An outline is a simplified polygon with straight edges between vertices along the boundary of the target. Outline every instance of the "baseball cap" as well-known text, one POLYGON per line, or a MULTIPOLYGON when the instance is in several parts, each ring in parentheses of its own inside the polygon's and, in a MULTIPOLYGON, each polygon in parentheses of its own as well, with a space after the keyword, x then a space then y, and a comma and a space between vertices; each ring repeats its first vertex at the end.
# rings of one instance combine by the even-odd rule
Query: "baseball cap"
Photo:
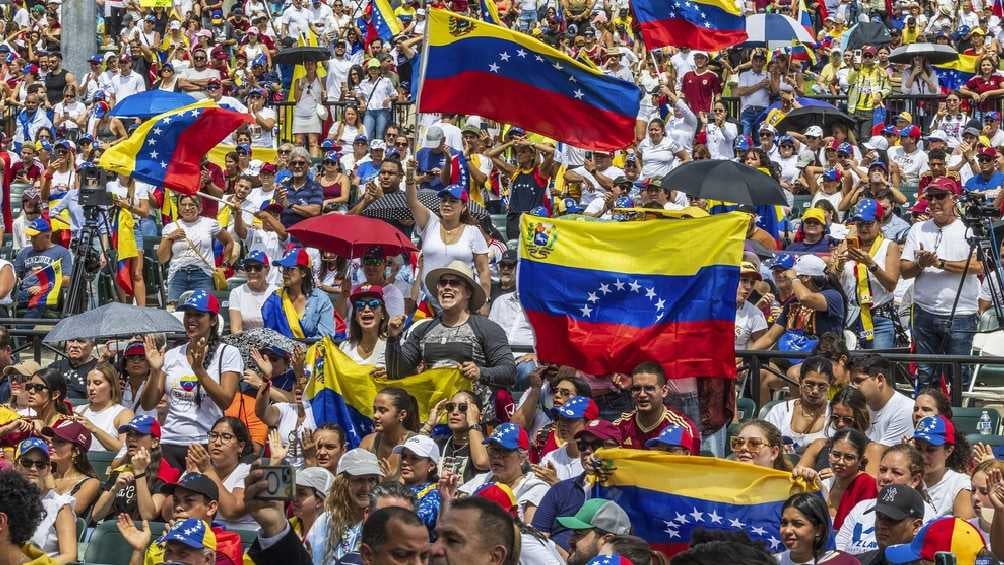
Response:
POLYGON ((876 135, 869 138, 869 140, 863 144, 867 149, 881 151, 887 150, 889 146, 888 140, 884 137, 880 135, 876 135))
POLYGON ((518 449, 529 449, 529 440, 526 432, 523 428, 516 424, 510 423, 503 423, 496 427, 492 434, 483 440, 483 445, 494 445, 509 451, 514 451, 518 449))
POLYGON ((184 312, 191 311, 201 313, 206 313, 219 314, 220 306, 218 299, 215 295, 201 289, 195 291, 182 303, 176 307, 176 310, 184 312))
POLYGON ((380 61, 375 57, 370 59, 369 60, 366 65, 367 68, 379 68, 380 66, 380 61))
POLYGON ((788 253, 781 253, 774 257, 771 263, 771 269, 781 269, 788 270, 793 268, 795 263, 796 256, 788 253))
POLYGON ((892 125, 886 125, 882 130, 882 135, 899 135, 899 129, 892 125))
POLYGON ((32 359, 27 359, 15 364, 9 365, 3 369, 2 375, 8 376, 13 373, 17 373, 25 377, 29 377, 41 370, 41 366, 32 359))
POLYGON ((924 501, 919 492, 907 485, 900 485, 894 484, 883 487, 879 492, 876 505, 864 513, 876 512, 894 520, 902 520, 906 518, 924 518, 924 501))
POLYGON ((625 535, 631 532, 631 523, 627 514, 617 503, 610 500, 599 498, 593 498, 585 501, 579 511, 573 516, 566 516, 558 517, 557 520, 562 526, 571 530, 585 530, 596 529, 617 535, 625 535))
POLYGON ((866 198, 859 201, 854 207, 851 214, 851 219, 865 221, 867 222, 881 220, 884 216, 884 210, 880 204, 875 200, 866 198))
POLYGON ((573 396, 561 405, 552 408, 551 413, 552 417, 556 418, 592 420, 599 417, 599 409, 595 402, 591 398, 583 396, 573 396))
POLYGON ((168 28, 171 30, 180 30, 181 28, 181 22, 177 20, 173 20, 169 22, 168 28))
POLYGON ((927 137, 928 140, 937 141, 947 142, 948 138, 947 134, 942 130, 938 129, 931 132, 927 137))
POLYGON ((19 459, 29 452, 34 449, 40 450, 47 457, 49 457, 50 453, 48 445, 44 440, 36 436, 32 436, 25 439, 18 444, 17 451, 17 458, 19 459))
POLYGON ((853 150, 853 146, 848 142, 842 142, 837 148, 837 154, 853 155, 854 151, 853 150))
POLYGON ((914 438, 922 440, 929 444, 934 446, 955 445, 955 429, 951 420, 941 415, 923 417, 918 423, 914 433, 914 438))
POLYGON ((98 64, 103 63, 104 60, 102 56, 98 55, 94 55, 89 58, 88 57, 88 62, 91 63, 98 64))
POLYGON ((259 250, 253 250, 248 252, 244 260, 245 265, 250 262, 259 264, 265 266, 269 266, 269 259, 267 255, 263 252, 259 250))
POLYGON ((626 557, 622 555, 614 553, 615 554, 610 554, 598 555, 589 560, 585 565, 634 565, 632 561, 626 557))
POLYGON ((621 175, 614 178, 613 184, 618 185, 627 185, 629 186, 633 184, 631 180, 630 180, 625 176, 621 175))
POLYGON ((417 456, 430 459, 432 462, 438 464, 440 459, 440 451, 438 445, 434 442, 432 438, 426 435, 417 434, 410 437, 402 444, 395 446, 392 451, 394 453, 400 453, 407 450, 417 456))
POLYGON ((910 125, 905 127, 900 130, 899 134, 901 138, 906 138, 919 139, 921 136, 921 132, 920 128, 915 125, 910 125))
MULTIPOLYGON (((532 216, 543 217, 550 217, 550 214, 546 207, 542 206, 536 206, 528 213, 532 216)), ((615 207, 630 207, 630 204, 624 205, 622 206, 618 204, 624 201, 631 202, 629 198, 625 197, 619 197, 615 203, 615 207)))
POLYGON ((308 467, 295 472, 295 485, 311 488, 319 494, 322 498, 326 496, 331 487, 334 477, 327 469, 320 467, 308 467))
POLYGON ((743 261, 740 265, 740 276, 749 275, 753 276, 758 280, 762 280, 762 276, 757 267, 751 262, 747 261, 743 261))
POLYGON ((448 197, 458 200, 465 203, 469 201, 469 193, 463 185, 457 184, 452 184, 442 189, 437 193, 438 197, 442 199, 448 197))
POLYGON ((133 417, 130 421, 118 427, 118 433, 126 433, 130 431, 144 435, 150 435, 154 437, 159 438, 161 434, 160 426, 157 419, 149 415, 138 415, 133 417))
POLYGON ((514 265, 518 263, 518 257, 517 252, 513 250, 507 249, 503 254, 499 260, 499 264, 509 264, 514 265))
POLYGON ((564 208, 565 212, 569 214, 578 214, 582 213, 586 209, 577 200, 571 197, 563 199, 564 208))
POLYGON ((123 357, 138 356, 145 356, 145 346, 143 342, 137 341, 129 342, 123 352, 123 357))
POLYGON ((358 135, 353 139, 353 144, 360 143, 364 143, 364 144, 368 143, 368 139, 366 135, 358 135))
POLYGON ((776 129, 770 124, 764 121, 759 128, 760 133, 776 133, 776 129))
POLYGON ((870 45, 863 48, 862 51, 863 54, 868 54, 873 55, 873 56, 877 54, 877 49, 873 46, 870 45))
POLYGON ((735 149, 741 151, 747 151, 752 147, 752 143, 751 139, 747 136, 741 136, 735 139, 734 146, 735 149))
POLYGON ((384 298, 384 294, 383 287, 380 285, 366 283, 358 286, 351 292, 350 300, 354 300, 365 297, 374 297, 383 300, 384 298))
POLYGON ((274 163, 266 162, 261 167, 258 174, 266 173, 274 175, 277 169, 276 165, 274 163))
POLYGON ((386 150, 386 144, 384 140, 380 139, 373 139, 369 144, 369 150, 386 150))
POLYGON ((963 135, 971 135, 978 138, 983 132, 978 128, 973 126, 967 126, 963 131, 963 135))
POLYGON ((176 489, 180 488, 203 495, 210 500, 219 500, 219 489, 216 483, 204 474, 196 472, 187 472, 180 477, 177 483, 169 484, 164 485, 160 490, 161 494, 170 495, 174 493, 176 489))
POLYGON ((602 419, 595 419, 586 423, 585 427, 576 433, 574 437, 577 439, 586 435, 590 435, 596 438, 604 441, 611 440, 619 444, 622 442, 622 435, 619 428, 613 425, 610 421, 602 419))
POLYGON ((824 225, 826 224, 825 214, 822 209, 813 207, 815 208, 806 209, 801 218, 803 223, 810 219, 815 220, 824 225))
POLYGON ((339 162, 339 153, 336 151, 327 151, 324 155, 322 162, 326 162, 337 163, 339 162))
POLYGON ((986 547, 981 534, 973 525, 961 519, 949 515, 928 523, 918 531, 911 543, 888 546, 885 550, 885 558, 892 563, 907 563, 920 560, 934 561, 936 552, 946 551, 954 554, 959 563, 975 563, 977 555, 986 547))
POLYGON ((995 111, 984 113, 983 118, 983 122, 994 121, 1000 121, 1001 117, 1000 113, 995 111))
POLYGON ((53 426, 48 426, 42 429, 42 435, 57 437, 66 441, 76 446, 85 452, 90 448, 92 440, 92 434, 83 424, 78 421, 66 418, 62 418, 56 422, 53 426))
POLYGON ((996 149, 992 147, 984 147, 979 150, 978 155, 980 157, 988 157, 993 159, 997 158, 998 154, 996 149))
POLYGON ((905 121, 911 124, 913 119, 912 116, 909 112, 904 111, 897 115, 896 119, 905 121))
POLYGON ((928 201, 925 199, 919 199, 910 209, 910 214, 923 214, 927 213, 928 205, 928 201))
POLYGON ((869 164, 868 169, 869 170, 873 169, 874 168, 879 168, 883 170, 883 171, 887 170, 887 166, 886 165, 883 161, 877 160, 869 164))
POLYGON ((345 453, 339 460, 336 470, 336 476, 345 473, 353 476, 376 475, 383 478, 384 474, 381 469, 376 455, 362 448, 355 448, 345 453))
POLYGON ((47 220, 41 217, 32 221, 25 229, 25 233, 30 237, 44 233, 51 232, 51 226, 47 220))
POLYGON ((793 267, 797 276, 825 276, 826 263, 820 258, 811 254, 806 254, 798 257, 793 267))
POLYGON ((821 127, 816 125, 808 127, 805 131, 804 129, 803 135, 810 137, 823 137, 823 131, 821 127))
POLYGON ((310 268, 310 258, 305 248, 298 247, 288 251, 280 260, 275 262, 275 266, 292 268, 293 267, 298 267, 310 268))
POLYGON ((445 138, 445 134, 443 130, 440 126, 432 126, 426 133, 425 137, 422 143, 422 147, 431 149, 438 148, 445 138))
POLYGON ((251 155, 251 146, 248 144, 238 144, 235 148, 235 152, 240 153, 247 155, 251 155))
POLYGON ((840 182, 843 176, 842 172, 838 169, 834 168, 829 168, 824 171, 822 175, 822 180, 825 182, 840 182))
POLYGON ((194 549, 206 549, 215 551, 217 547, 217 541, 214 533, 207 523, 201 520, 192 518, 188 518, 178 523, 165 534, 162 539, 163 542, 177 542, 194 549))
POLYGON ((688 421, 681 423, 672 423, 662 430, 658 436, 650 439, 645 443, 645 447, 650 449, 660 445, 672 447, 679 447, 687 449, 691 454, 696 455, 700 453, 700 437, 695 432, 693 424, 688 421))
POLYGON ((954 180, 947 177, 939 177, 930 182, 925 188, 925 193, 935 191, 948 192, 954 194, 959 194, 961 189, 958 184, 954 180))
POLYGON ((376 246, 372 246, 365 252, 363 256, 363 260, 369 259, 373 259, 386 260, 386 253, 382 247, 376 246))
POLYGON ((479 487, 472 495, 487 499, 495 503, 507 513, 515 518, 518 514, 517 498, 509 486, 503 483, 493 482, 488 482, 479 487))

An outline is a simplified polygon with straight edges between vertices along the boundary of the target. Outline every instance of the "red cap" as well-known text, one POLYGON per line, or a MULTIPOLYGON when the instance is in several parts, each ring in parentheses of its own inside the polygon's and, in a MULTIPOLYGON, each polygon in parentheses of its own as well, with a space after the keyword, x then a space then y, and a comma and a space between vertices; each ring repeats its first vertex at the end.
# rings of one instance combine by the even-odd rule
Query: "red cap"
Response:
POLYGON ((996 159, 998 155, 997 150, 993 147, 983 147, 978 151, 978 156, 983 157, 988 157, 996 159))
POLYGON ((383 288, 381 285, 371 284, 363 284, 356 287, 352 292, 350 296, 350 300, 356 300, 357 298, 368 297, 374 297, 383 300, 384 298, 383 288))
POLYGON ((925 199, 919 199, 910 209, 911 214, 926 214, 928 209, 928 201, 925 199))
POLYGON ((81 450, 85 452, 89 450, 92 440, 92 433, 79 421, 63 418, 56 422, 53 426, 45 427, 42 431, 43 435, 60 438, 76 446, 81 450))
POLYGON ((948 192, 957 195, 961 193, 961 188, 956 181, 947 177, 940 177, 935 179, 928 184, 925 190, 925 193, 936 191, 948 192))
POLYGON ((595 419, 587 423, 584 428, 579 431, 574 435, 576 439, 588 434, 601 440, 611 440, 620 444, 623 440, 620 430, 609 421, 601 419, 595 419))
POLYGON ((873 55, 873 56, 877 54, 877 51, 876 47, 870 45, 868 46, 867 46, 862 49, 862 53, 873 55))

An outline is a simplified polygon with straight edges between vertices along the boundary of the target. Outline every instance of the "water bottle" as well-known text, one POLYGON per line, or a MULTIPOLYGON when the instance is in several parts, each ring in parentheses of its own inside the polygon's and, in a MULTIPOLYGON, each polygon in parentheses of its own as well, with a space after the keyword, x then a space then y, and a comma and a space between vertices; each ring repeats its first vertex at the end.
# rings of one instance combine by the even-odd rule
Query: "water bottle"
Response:
POLYGON ((978 433, 982 435, 990 435, 992 432, 992 422, 988 410, 982 410, 980 417, 978 421, 977 428, 978 433))

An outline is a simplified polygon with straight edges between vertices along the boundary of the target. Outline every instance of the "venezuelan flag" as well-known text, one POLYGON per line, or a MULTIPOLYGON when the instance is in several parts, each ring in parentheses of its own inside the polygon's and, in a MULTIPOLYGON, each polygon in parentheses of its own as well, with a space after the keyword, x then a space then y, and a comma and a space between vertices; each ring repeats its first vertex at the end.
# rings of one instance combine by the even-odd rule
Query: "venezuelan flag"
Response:
POLYGON ((884 128, 887 114, 887 108, 883 105, 879 105, 874 109, 872 117, 872 124, 870 132, 872 136, 876 136, 881 135, 884 128))
POLYGON ((668 46, 683 47, 708 51, 718 51, 747 41, 746 21, 734 0, 635 0, 630 4, 641 31, 643 40, 649 50, 668 46))
POLYGON ((793 480, 791 473, 723 459, 670 455, 662 452, 627 449, 602 449, 596 454, 601 460, 613 462, 613 471, 609 480, 596 488, 596 496, 613 500, 621 506, 631 519, 633 533, 644 539, 656 549, 670 556, 687 549, 692 533, 696 528, 745 531, 753 540, 764 542, 773 553, 784 549, 778 532, 783 502, 793 494, 810 490, 803 482, 793 480))
POLYGON ((430 113, 456 113, 478 115, 510 124, 587 149, 610 151, 630 145, 634 138, 634 126, 640 102, 640 91, 636 85, 603 74, 525 34, 439 9, 431 9, 428 27, 428 38, 419 97, 419 111, 430 113))
POLYGON ((347 440, 351 447, 357 447, 362 438, 372 430, 373 401, 380 389, 391 386, 400 387, 415 397, 418 403, 420 420, 425 421, 431 409, 438 401, 450 397, 460 390, 470 390, 470 381, 464 378, 456 368, 443 368, 428 370, 417 375, 394 380, 370 376, 375 367, 356 363, 340 350, 333 340, 327 337, 308 347, 305 363, 309 373, 309 380, 304 393, 304 400, 310 404, 315 422, 319 425, 336 422, 346 430, 347 440))
POLYGON ((494 0, 479 0, 481 16, 482 20, 488 23, 498 25, 504 25, 499 15, 497 7, 494 0))
POLYGON ((291 300, 283 289, 279 288, 265 300, 261 308, 264 326, 290 338, 299 339, 304 339, 305 335, 300 324, 299 317, 291 300))
POLYGON ((364 10, 364 15, 357 19, 357 26, 365 32, 365 44, 369 45, 374 39, 380 38, 386 41, 401 33, 402 26, 388 0, 372 0, 364 10))
POLYGON ((28 276, 23 284, 23 288, 29 288, 36 285, 40 287, 40 292, 30 297, 27 304, 29 308, 35 308, 43 305, 50 306, 54 306, 58 304, 59 297, 62 284, 62 279, 61 260, 57 260, 48 266, 28 276))
POLYGON ((521 216, 519 289, 522 305, 537 336, 538 356, 542 362, 571 365, 593 375, 629 371, 641 361, 658 360, 673 377, 735 377, 734 342, 735 294, 748 219, 744 214, 727 214, 696 219, 660 219, 632 222, 584 222, 568 219, 521 216))
POLYGON ((134 292, 131 270, 131 261, 141 257, 135 237, 135 219, 129 211, 120 208, 113 220, 112 231, 112 246, 117 252, 116 258, 117 262, 115 280, 118 285, 127 295, 132 296, 134 292))
POLYGON ((99 162, 100 167, 117 173, 130 175, 133 179, 157 186, 163 186, 181 193, 190 194, 197 192, 200 182, 200 165, 203 157, 213 148, 240 126, 253 121, 252 116, 223 109, 211 100, 203 100, 157 116, 143 123, 125 140, 107 149, 102 155, 99 162))
POLYGON ((994 0, 992 7, 992 13, 999 18, 1004 18, 1004 0, 994 0))
POLYGON ((939 84, 943 92, 957 90, 976 74, 976 67, 977 57, 974 55, 959 54, 959 59, 950 63, 935 65, 934 70, 938 77, 939 84))

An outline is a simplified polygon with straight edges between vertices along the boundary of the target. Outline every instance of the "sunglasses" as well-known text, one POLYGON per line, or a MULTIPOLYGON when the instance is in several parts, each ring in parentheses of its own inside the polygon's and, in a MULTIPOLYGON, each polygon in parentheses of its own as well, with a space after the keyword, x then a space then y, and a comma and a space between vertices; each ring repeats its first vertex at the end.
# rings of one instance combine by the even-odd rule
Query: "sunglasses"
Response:
POLYGON ((43 471, 50 464, 48 460, 42 459, 36 459, 23 457, 18 460, 18 464, 23 468, 27 470, 36 469, 39 471, 43 471))
POLYGON ((24 385, 25 390, 29 392, 40 393, 49 389, 46 385, 34 383, 29 383, 24 385))
POLYGON ((595 440, 591 441, 581 438, 576 441, 576 445, 580 452, 587 451, 594 452, 599 449, 604 447, 604 442, 600 440, 595 440))
POLYGON ((928 193, 927 196, 928 200, 935 201, 939 201, 945 199, 950 195, 946 192, 936 192, 934 193, 928 193))
POLYGON ((443 287, 452 287, 459 288, 464 286, 464 282, 459 279, 453 278, 440 278, 436 286, 443 287))
POLYGON ((364 259, 362 262, 364 266, 379 266, 383 265, 385 261, 382 259, 369 258, 371 259, 364 259))
POLYGON ((374 298, 369 299, 362 299, 354 301, 354 306, 357 311, 362 311, 368 308, 375 311, 381 306, 382 302, 380 299, 374 298))
POLYGON ((444 405, 444 410, 448 413, 452 413, 455 411, 462 413, 466 413, 468 409, 468 403, 464 402, 449 402, 444 405))
POLYGON ((290 161, 290 166, 298 166, 296 167, 302 166, 304 167, 308 165, 307 161, 301 160, 297 160, 293 161, 290 161))
POLYGON ((837 414, 831 414, 830 421, 833 425, 838 425, 842 424, 846 426, 852 426, 856 423, 854 417, 835 415, 837 414))
POLYGON ((745 448, 746 449, 751 452, 756 452, 762 449, 766 444, 764 440, 760 438, 746 438, 737 436, 731 438, 730 443, 731 450, 734 452, 745 448))

